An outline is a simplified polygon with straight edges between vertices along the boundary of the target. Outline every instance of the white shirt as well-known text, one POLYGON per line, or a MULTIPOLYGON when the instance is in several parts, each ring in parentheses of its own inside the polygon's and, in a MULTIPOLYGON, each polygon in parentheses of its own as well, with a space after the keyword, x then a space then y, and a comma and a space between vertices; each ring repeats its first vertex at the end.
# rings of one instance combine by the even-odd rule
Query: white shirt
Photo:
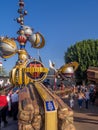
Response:
POLYGON ((8 106, 9 111, 11 108, 11 104, 9 95, 7 96, 8 106))
POLYGON ((72 99, 70 99, 70 107, 72 108, 74 105, 74 100, 72 99))

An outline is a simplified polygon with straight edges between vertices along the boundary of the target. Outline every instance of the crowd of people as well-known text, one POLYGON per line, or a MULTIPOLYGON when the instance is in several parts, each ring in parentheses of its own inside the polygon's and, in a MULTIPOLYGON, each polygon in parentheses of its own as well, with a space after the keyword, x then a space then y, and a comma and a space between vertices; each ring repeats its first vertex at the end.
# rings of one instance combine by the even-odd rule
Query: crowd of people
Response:
MULTIPOLYGON (((49 89, 52 91, 56 91, 61 90, 61 91, 66 90, 66 88, 70 88, 71 91, 69 93, 69 104, 71 108, 74 108, 74 104, 76 103, 74 103, 77 99, 77 101, 79 108, 82 108, 83 107, 83 103, 85 103, 85 108, 88 109, 89 105, 90 104, 94 105, 95 104, 96 94, 96 86, 93 84, 83 85, 85 84, 81 85, 78 85, 66 86, 62 80, 59 84, 57 84, 51 85, 49 81, 49 79, 44 85, 49 89)), ((61 98, 66 97, 66 96, 67 95, 62 92, 59 94, 58 94, 61 98)), ((69 89, 68 90, 69 92, 69 89)))
MULTIPOLYGON (((0 129, 1 127, 1 122, 3 122, 4 126, 7 126, 8 122, 7 120, 7 116, 13 118, 13 120, 17 120, 18 110, 19 93, 19 89, 12 89, 7 92, 5 91, 0 91, 0 129)), ((89 104, 95 105, 93 104, 95 104, 96 94, 96 86, 92 84, 91 84, 87 86, 85 85, 81 85, 73 86, 72 85, 71 90, 69 94, 69 104, 72 109, 74 109, 74 105, 75 103, 73 102, 77 101, 78 105, 80 109, 81 109, 83 106, 84 108, 83 103, 85 103, 85 108, 87 109, 89 108, 89 104)), ((66 87, 62 81, 61 81, 58 87, 58 89, 62 91, 66 89, 66 87)), ((45 86, 50 89, 50 84, 48 83, 46 84, 45 82, 45 86)), ((63 94, 60 94, 61 98, 63 97, 63 94)), ((53 89, 52 90, 53 92, 53 89)))
MULTIPOLYGON (((83 104, 82 106, 83 102, 85 102, 85 108, 88 109, 88 107, 89 103, 93 105, 95 104, 96 94, 96 86, 93 84, 83 85, 85 84, 78 85, 66 86, 62 80, 59 84, 57 84, 51 85, 49 81, 48 79, 48 81, 44 83, 44 84, 48 89, 52 91, 56 91, 60 90, 62 91, 67 89, 65 88, 70 88, 71 91, 69 93, 69 103, 71 108, 75 107, 74 106, 74 99, 76 99, 78 103, 79 108, 82 108, 83 104)), ((66 96, 67 95, 61 92, 62 93, 58 95, 62 98, 66 96)), ((69 92, 69 89, 68 90, 69 92)))
POLYGON ((12 89, 7 92, 4 90, 3 89, 0 93, 0 129, 1 127, 1 122, 3 122, 4 127, 6 127, 8 123, 7 118, 8 116, 10 118, 11 117, 14 119, 12 120, 17 120, 18 110, 18 98, 19 90, 15 90, 15 91, 12 89))
POLYGON ((69 97, 70 97, 69 103, 71 108, 74 108, 74 101, 77 100, 79 108, 81 109, 83 106, 83 101, 85 104, 85 108, 88 109, 89 108, 89 104, 95 105, 93 104, 95 104, 96 94, 96 89, 95 85, 91 84, 87 86, 85 85, 80 85, 76 86, 74 92, 72 88, 72 92, 71 92, 69 97))

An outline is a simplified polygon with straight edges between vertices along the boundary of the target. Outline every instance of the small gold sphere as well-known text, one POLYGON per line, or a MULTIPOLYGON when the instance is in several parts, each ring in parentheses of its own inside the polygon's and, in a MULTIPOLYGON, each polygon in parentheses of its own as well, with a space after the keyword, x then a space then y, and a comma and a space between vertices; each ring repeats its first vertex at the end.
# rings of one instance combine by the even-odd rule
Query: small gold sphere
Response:
POLYGON ((24 35, 24 30, 20 30, 20 35, 24 35))

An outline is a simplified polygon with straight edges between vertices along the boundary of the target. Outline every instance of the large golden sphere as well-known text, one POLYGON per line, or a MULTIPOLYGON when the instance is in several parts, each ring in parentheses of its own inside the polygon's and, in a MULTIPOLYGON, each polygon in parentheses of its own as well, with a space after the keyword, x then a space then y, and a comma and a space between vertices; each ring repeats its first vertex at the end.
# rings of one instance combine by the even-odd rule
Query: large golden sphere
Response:
POLYGON ((15 54, 17 49, 17 48, 16 44, 14 40, 9 38, 2 38, 4 39, 0 39, 0 51, 2 55, 0 55, 4 58, 8 58, 15 54))

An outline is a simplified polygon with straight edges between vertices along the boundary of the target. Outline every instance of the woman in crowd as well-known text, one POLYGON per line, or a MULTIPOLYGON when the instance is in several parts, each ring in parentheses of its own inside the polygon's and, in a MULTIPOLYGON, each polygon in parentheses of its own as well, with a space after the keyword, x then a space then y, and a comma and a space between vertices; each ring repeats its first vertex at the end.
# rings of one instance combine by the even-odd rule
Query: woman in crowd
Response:
POLYGON ((78 104, 81 109, 82 107, 83 99, 85 98, 84 94, 80 91, 78 94, 78 104))

